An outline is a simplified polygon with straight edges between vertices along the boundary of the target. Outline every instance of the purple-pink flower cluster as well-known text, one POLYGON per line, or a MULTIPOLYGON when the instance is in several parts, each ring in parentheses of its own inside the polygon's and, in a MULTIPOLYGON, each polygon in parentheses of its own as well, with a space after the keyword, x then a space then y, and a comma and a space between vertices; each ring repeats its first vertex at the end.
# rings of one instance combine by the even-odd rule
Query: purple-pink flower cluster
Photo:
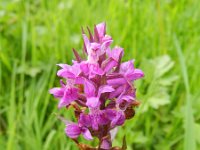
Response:
POLYGON ((86 60, 81 57, 74 48, 73 50, 76 60, 72 60, 72 65, 64 64, 58 64, 61 69, 57 73, 58 76, 63 78, 60 82, 60 87, 53 88, 49 92, 59 99, 58 107, 60 108, 64 107, 69 108, 69 106, 75 107, 74 108, 75 115, 77 119, 77 123, 73 122, 66 122, 66 127, 65 131, 68 136, 73 139, 77 138, 82 134, 85 139, 92 140, 94 136, 100 139, 100 148, 108 149, 112 147, 110 131, 116 127, 124 124, 125 120, 133 117, 134 113, 134 106, 138 105, 135 94, 136 90, 133 84, 134 81, 143 77, 144 76, 143 72, 139 69, 134 68, 134 60, 121 63, 121 60, 124 54, 123 48, 117 46, 113 48, 109 47, 113 41, 112 37, 106 34, 106 26, 104 22, 94 26, 94 36, 88 28, 89 34, 88 38, 83 30, 84 47, 83 51, 87 56, 86 60))

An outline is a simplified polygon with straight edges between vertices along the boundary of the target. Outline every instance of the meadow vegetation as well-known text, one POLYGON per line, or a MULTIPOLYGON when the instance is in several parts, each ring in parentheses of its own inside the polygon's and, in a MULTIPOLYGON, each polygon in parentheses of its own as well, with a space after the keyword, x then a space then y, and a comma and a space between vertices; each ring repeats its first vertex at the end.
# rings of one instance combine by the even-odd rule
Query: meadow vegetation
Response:
POLYGON ((65 125, 56 117, 57 114, 62 115, 69 119, 75 119, 72 114, 72 110, 67 113, 63 109, 59 110, 57 106, 58 101, 49 94, 49 89, 59 84, 59 80, 56 76, 56 72, 58 68, 55 64, 62 63, 67 63, 71 64, 72 57, 72 48, 77 49, 81 54, 82 46, 81 27, 86 28, 88 26, 92 28, 94 24, 105 21, 107 25, 107 33, 113 37, 114 41, 113 45, 118 45, 124 48, 125 52, 124 61, 131 59, 135 59, 135 65, 143 70, 145 74, 144 79, 136 82, 138 100, 142 103, 136 110, 136 116, 125 124, 119 131, 114 141, 114 145, 121 145, 123 136, 126 135, 128 150, 136 149, 137 150, 194 150, 200 149, 200 92, 199 88, 200 84, 200 41, 200 0, 181 0, 177 1, 169 0, 99 0, 25 0, 1 0, 0 3, 0 149, 15 150, 27 149, 30 150, 68 150, 75 149, 75 143, 65 136, 64 129, 65 125))

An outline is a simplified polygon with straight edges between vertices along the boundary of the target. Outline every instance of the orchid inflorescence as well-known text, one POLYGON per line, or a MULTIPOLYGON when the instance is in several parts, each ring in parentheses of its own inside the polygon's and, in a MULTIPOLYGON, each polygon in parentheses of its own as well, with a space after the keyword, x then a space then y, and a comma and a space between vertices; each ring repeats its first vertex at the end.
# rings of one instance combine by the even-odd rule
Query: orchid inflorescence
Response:
MULTIPOLYGON (((58 64, 61 68, 57 73, 58 76, 64 78, 60 82, 61 87, 52 88, 49 92, 59 99, 58 107, 60 108, 64 107, 69 108, 71 105, 74 109, 74 113, 78 123, 67 121, 65 121, 66 127, 65 131, 66 135, 78 143, 77 138, 82 134, 86 140, 91 140, 96 136, 99 140, 99 145, 97 149, 112 149, 111 133, 116 127, 124 124, 125 120, 133 117, 135 113, 134 109, 139 103, 136 99, 136 90, 133 84, 134 81, 143 77, 144 75, 142 71, 134 68, 134 60, 121 63, 121 60, 124 54, 123 48, 117 46, 113 48, 109 47, 113 41, 112 37, 106 34, 106 23, 101 23, 94 26, 94 36, 88 27, 89 39, 82 29, 84 44, 83 53, 87 56, 86 60, 82 58, 74 48, 73 50, 76 60, 72 60, 72 65, 64 64, 58 64)), ((79 148, 81 149, 81 144, 79 144, 79 148)))

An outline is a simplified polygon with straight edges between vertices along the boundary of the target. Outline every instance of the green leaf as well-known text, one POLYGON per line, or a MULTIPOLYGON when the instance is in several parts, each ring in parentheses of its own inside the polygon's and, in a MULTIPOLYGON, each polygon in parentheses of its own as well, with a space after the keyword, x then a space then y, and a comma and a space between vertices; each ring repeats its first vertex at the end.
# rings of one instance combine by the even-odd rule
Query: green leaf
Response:
POLYGON ((168 94, 164 91, 163 92, 159 92, 154 95, 148 99, 148 102, 151 107, 155 109, 157 109, 161 106, 163 106, 170 103, 170 98, 168 94))
POLYGON ((165 86, 171 86, 173 83, 174 82, 178 79, 179 79, 179 76, 175 75, 172 75, 168 77, 162 78, 158 81, 160 85, 165 86))
POLYGON ((174 63, 168 55, 164 55, 164 56, 159 57, 154 60, 154 64, 156 67, 155 74, 154 72, 155 78, 158 78, 162 76, 169 71, 171 70, 174 65, 174 63))

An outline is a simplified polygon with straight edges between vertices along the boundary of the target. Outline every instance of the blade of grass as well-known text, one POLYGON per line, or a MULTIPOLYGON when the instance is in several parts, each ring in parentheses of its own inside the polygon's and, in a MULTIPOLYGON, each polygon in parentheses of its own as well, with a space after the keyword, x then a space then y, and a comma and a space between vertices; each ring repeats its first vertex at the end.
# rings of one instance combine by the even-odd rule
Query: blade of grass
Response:
POLYGON ((45 150, 49 150, 49 148, 53 139, 55 134, 57 133, 55 132, 57 131, 54 130, 50 131, 50 132, 47 137, 44 143, 44 148, 43 149, 45 150))
POLYGON ((8 129, 7 133, 8 135, 7 150, 11 150, 14 149, 15 138, 16 130, 16 124, 15 120, 16 116, 16 106, 15 108, 16 104, 15 99, 16 93, 15 95, 16 87, 16 63, 14 63, 13 70, 11 78, 11 90, 9 102, 8 115, 8 129))
POLYGON ((191 100, 190 91, 190 87, 188 77, 187 67, 185 61, 180 44, 176 36, 175 34, 173 38, 174 42, 178 57, 181 68, 181 72, 182 74, 185 87, 186 93, 186 99, 185 114, 185 118, 184 127, 185 131, 184 142, 184 149, 187 150, 195 150, 196 148, 195 138, 194 127, 194 119, 192 109, 191 100))

